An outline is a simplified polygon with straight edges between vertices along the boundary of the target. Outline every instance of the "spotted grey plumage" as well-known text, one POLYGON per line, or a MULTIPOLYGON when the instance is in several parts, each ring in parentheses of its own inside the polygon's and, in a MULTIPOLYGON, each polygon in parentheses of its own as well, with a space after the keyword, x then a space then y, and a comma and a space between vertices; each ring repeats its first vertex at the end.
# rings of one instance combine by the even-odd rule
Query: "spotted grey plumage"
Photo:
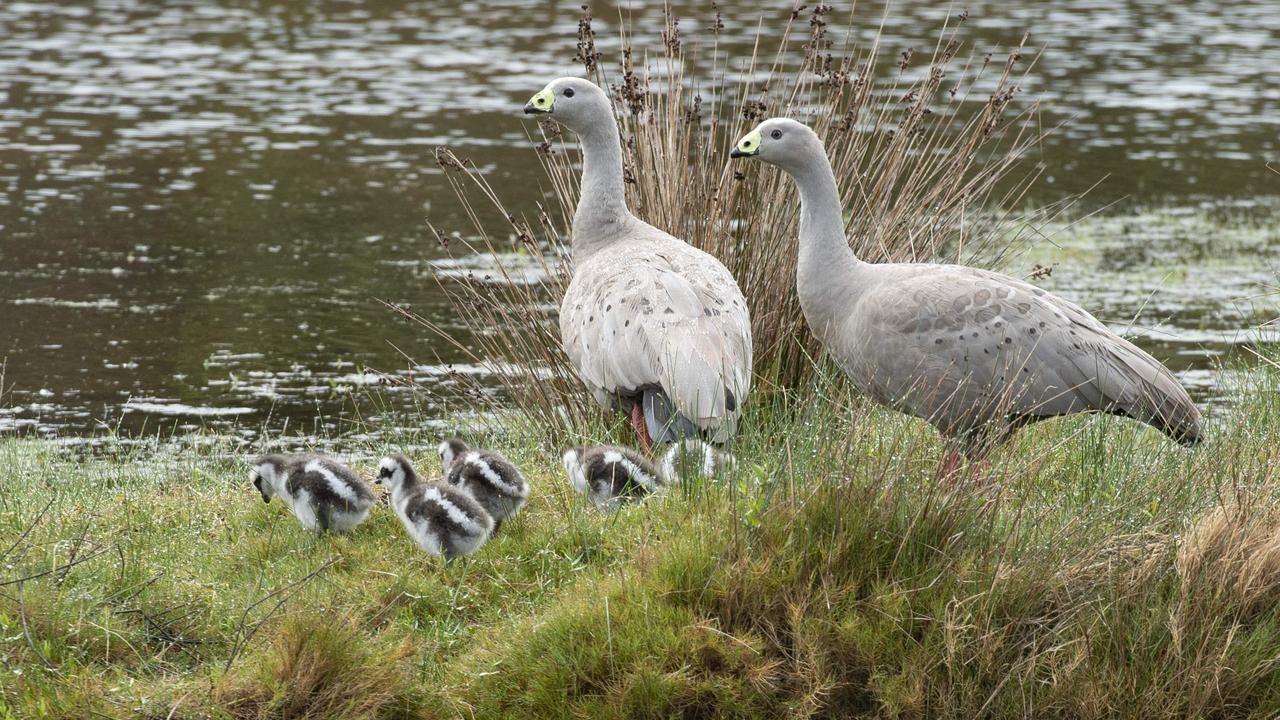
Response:
POLYGON ((869 264, 856 257, 847 242, 835 178, 821 141, 808 127, 790 120, 777 118, 765 121, 740 141, 732 156, 756 156, 787 171, 799 187, 801 206, 797 291, 808 325, 859 389, 879 402, 930 421, 950 442, 947 460, 950 475, 961 451, 977 461, 1021 425, 1044 418, 1093 411, 1124 415, 1151 425, 1182 444, 1195 444, 1201 437, 1200 413, 1174 376, 1154 358, 1122 338, 1078 306, 1030 284, 996 273, 958 265, 932 264, 869 264))
POLYGON ((718 259, 633 216, 626 204, 620 142, 611 104, 604 91, 584 79, 562 78, 551 82, 524 107, 527 113, 546 113, 579 135, 583 154, 581 193, 572 227, 573 276, 560 306, 561 344, 583 382, 602 406, 629 412, 643 448, 687 436, 701 436, 723 443, 731 438, 751 381, 752 351, 749 313, 742 294, 731 274, 718 259))
POLYGON ((493 528, 493 520, 481 505, 468 494, 445 483, 424 482, 418 475, 411 462, 402 455, 393 455, 380 460, 377 483, 389 487, 392 507, 411 538, 420 548, 433 555, 444 557, 446 561, 475 552, 487 541, 493 528))
POLYGON ((249 477, 266 503, 276 496, 280 497, 303 526, 312 531, 322 532, 327 530, 344 531, 354 528, 366 519, 375 499, 373 492, 363 480, 349 468, 331 458, 313 454, 269 454, 254 460, 249 477))
POLYGON ((529 493, 529 486, 524 476, 515 465, 501 454, 491 450, 473 449, 459 438, 444 440, 438 447, 445 482, 471 495, 490 515, 494 521, 493 533, 497 531, 503 522, 517 513, 526 503, 529 493))

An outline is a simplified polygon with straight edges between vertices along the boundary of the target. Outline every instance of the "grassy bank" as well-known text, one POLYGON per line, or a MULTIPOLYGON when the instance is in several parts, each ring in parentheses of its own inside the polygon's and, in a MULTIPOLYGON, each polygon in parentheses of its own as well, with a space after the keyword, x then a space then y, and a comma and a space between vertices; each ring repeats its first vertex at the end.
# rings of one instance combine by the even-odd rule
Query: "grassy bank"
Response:
MULTIPOLYGON (((181 452, 136 450, 81 460, 54 444, 0 441, 0 717, 347 718, 448 717, 830 717, 861 713, 873 717, 1264 717, 1280 711, 1280 516, 1275 475, 1280 464, 1280 374, 1258 372, 1238 390, 1239 405, 1214 421, 1208 443, 1188 453, 1131 422, 1096 417, 1059 421, 1036 427, 996 459, 988 491, 938 492, 932 480, 940 443, 921 424, 872 407, 761 396, 744 423, 738 472, 717 482, 692 485, 612 515, 598 515, 572 494, 557 467, 559 448, 535 447, 518 428, 497 441, 528 469, 536 492, 527 510, 471 560, 446 568, 413 549, 385 507, 349 536, 316 537, 303 531, 279 504, 263 505, 245 479, 245 457, 217 441, 181 452)), ((824 379, 813 391, 831 397, 846 397, 845 388, 824 379)), ((404 439, 427 463, 432 438, 404 439)), ((381 448, 369 448, 358 466, 370 470, 381 448)))

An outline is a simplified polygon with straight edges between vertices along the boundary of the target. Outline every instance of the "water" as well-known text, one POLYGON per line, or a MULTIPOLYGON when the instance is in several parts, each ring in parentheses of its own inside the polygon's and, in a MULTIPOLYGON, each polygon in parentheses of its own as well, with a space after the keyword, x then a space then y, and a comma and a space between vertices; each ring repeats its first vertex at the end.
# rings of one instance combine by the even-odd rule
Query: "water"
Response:
MULTIPOLYGON (((448 143, 484 166, 512 209, 533 208, 541 177, 519 108, 548 78, 572 73, 577 4, 508 2, 447 8, 443 3, 149 2, 118 0, 81 5, 14 1, 0 6, 0 357, 7 358, 0 430, 65 436, 199 428, 243 432, 294 430, 332 435, 378 428, 405 409, 429 418, 440 411, 435 399, 386 378, 414 378, 447 396, 452 374, 478 370, 378 302, 403 304, 452 328, 435 278, 441 253, 424 224, 466 225, 430 153, 448 143)), ((1275 235, 1278 148, 1280 87, 1269 75, 1280 63, 1280 5, 1264 0, 1231 3, 1067 0, 1052 5, 968 2, 967 41, 1001 55, 1028 30, 1032 45, 1047 47, 1026 90, 1049 102, 1048 123, 1071 119, 1042 149, 1047 172, 1032 201, 1050 202, 1103 181, 1088 201, 1093 208, 1115 202, 1083 235, 1061 234, 1029 256, 1056 268, 1045 283, 1123 328, 1137 315, 1134 332, 1208 402, 1219 390, 1215 363, 1258 338, 1257 326, 1277 315, 1273 298, 1259 296, 1275 281, 1280 242, 1275 235), (1173 208, 1155 216, 1136 213, 1148 205, 1173 208)), ((931 49, 946 14, 934 2, 897 2, 887 21, 887 51, 931 49)), ((762 9, 751 3, 725 7, 722 50, 746 56, 762 9)), ((638 35, 656 36, 661 25, 661 2, 624 3, 638 35)), ((618 6, 593 3, 602 48, 610 58, 618 6)), ((880 7, 864 3, 854 23, 856 37, 870 38, 880 21, 880 7)), ((675 3, 687 31, 709 22, 705 5, 675 3)), ((791 6, 765 8, 764 27, 778 27, 791 6)))

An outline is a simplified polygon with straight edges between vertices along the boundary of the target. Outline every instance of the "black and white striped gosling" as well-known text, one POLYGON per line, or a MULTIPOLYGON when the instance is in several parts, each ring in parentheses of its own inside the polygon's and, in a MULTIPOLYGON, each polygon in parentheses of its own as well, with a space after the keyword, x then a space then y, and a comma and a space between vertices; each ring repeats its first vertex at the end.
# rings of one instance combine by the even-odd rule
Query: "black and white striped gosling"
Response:
POLYGON ((443 557, 448 561, 474 552, 484 544, 493 530, 493 520, 484 508, 470 495, 447 484, 422 481, 408 459, 400 455, 393 455, 380 460, 376 483, 389 487, 393 509, 416 544, 430 554, 443 557))
POLYGON ((344 531, 354 528, 366 519, 376 498, 366 483, 349 468, 330 458, 312 454, 297 454, 293 455, 271 454, 257 458, 250 472, 250 478, 266 503, 274 496, 279 496, 306 529, 318 532, 329 530, 344 531))
POLYGON ((699 477, 709 479, 734 466, 736 461, 732 455, 716 448, 704 441, 694 438, 689 438, 671 446, 666 452, 658 469, 659 473, 667 485, 681 484, 682 479, 699 477))
POLYGON ((648 460, 630 449, 613 446, 599 446, 591 448, 572 448, 563 455, 563 463, 572 486, 578 493, 583 495, 598 509, 606 511, 616 510, 623 502, 643 497, 661 490, 666 485, 648 460))
POLYGON ((471 449, 460 439, 454 438, 442 442, 438 447, 444 478, 446 482, 468 493, 480 503, 494 520, 494 533, 501 526, 502 522, 516 514, 528 499, 529 489, 527 482, 517 467, 500 454, 489 450, 471 449))

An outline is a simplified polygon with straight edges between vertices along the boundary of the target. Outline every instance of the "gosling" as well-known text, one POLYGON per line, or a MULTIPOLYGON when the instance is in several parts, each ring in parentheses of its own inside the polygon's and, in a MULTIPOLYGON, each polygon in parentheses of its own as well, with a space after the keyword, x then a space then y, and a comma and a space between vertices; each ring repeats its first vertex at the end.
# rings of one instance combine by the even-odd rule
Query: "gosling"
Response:
POLYGON ((629 449, 615 446, 599 446, 591 448, 578 447, 568 450, 563 457, 563 463, 573 489, 585 497, 598 509, 604 511, 616 511, 625 501, 637 499, 662 490, 666 484, 647 459, 629 449))
POLYGON ((526 503, 529 493, 528 483, 517 467, 500 454, 489 450, 471 449, 460 439, 454 438, 442 442, 438 448, 445 481, 471 495, 493 517, 495 534, 505 520, 515 515, 526 503))
POLYGON ((722 472, 735 466, 736 460, 732 455, 696 438, 689 438, 671 446, 664 455, 658 470, 665 484, 672 485, 681 483, 683 478, 691 478, 700 477, 704 479, 714 478, 722 472))
POLYGON ((330 458, 312 454, 281 455, 271 454, 257 458, 250 472, 250 479, 261 495, 264 502, 269 503, 272 497, 279 496, 306 529, 316 532, 351 530, 364 521, 375 501, 375 496, 366 483, 349 468, 330 458))
POLYGON ((493 519, 484 508, 468 494, 447 484, 422 481, 409 460, 400 454, 381 459, 376 482, 389 488, 392 507, 415 543, 429 554, 442 557, 449 563, 455 558, 473 553, 487 541, 494 527, 493 519))

